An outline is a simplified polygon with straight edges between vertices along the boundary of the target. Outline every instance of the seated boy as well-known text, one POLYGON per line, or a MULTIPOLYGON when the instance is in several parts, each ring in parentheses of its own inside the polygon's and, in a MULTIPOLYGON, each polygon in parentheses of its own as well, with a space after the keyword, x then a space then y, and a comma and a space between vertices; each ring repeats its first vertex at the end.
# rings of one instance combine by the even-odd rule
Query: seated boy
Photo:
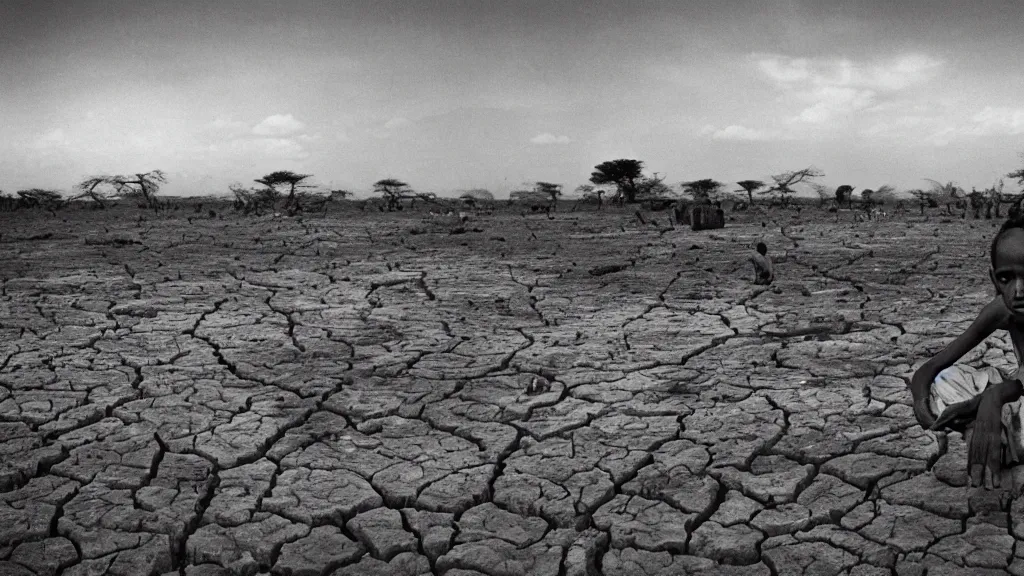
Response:
POLYGON ((759 242, 756 246, 756 252, 750 255, 749 259, 754 265, 755 277, 754 284, 761 285, 770 285, 774 279, 774 272, 771 259, 767 255, 767 245, 763 242, 759 242))
POLYGON ((968 436, 968 471, 972 486, 999 487, 1004 466, 1016 462, 1024 453, 1024 437, 1021 430, 1020 401, 1024 387, 1020 379, 1024 372, 1020 367, 1011 379, 1007 379, 994 368, 979 370, 954 363, 998 329, 1008 330, 1019 367, 1024 363, 1024 227, 1024 219, 1013 219, 1005 222, 992 241, 990 277, 998 294, 982 310, 970 326, 934 357, 925 362, 913 375, 910 385, 915 416, 922 427, 938 430, 948 429, 963 432, 968 436))

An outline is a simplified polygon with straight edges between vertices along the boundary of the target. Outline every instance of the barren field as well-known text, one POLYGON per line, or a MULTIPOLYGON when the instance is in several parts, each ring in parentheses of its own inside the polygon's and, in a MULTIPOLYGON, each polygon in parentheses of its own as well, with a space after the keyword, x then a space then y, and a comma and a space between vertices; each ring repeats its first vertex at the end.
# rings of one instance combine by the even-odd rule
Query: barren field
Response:
MULTIPOLYGON (((459 235, 455 217, 430 217, 425 209, 388 214, 335 206, 324 215, 285 217, 131 210, 0 213, 0 575, 184 574, 484 575, 912 575, 1024 573, 1024 501, 967 486, 965 445, 961 436, 923 432, 912 417, 906 382, 915 367, 967 326, 992 293, 986 252, 999 221, 908 217, 865 223, 815 210, 734 214, 723 231, 668 230, 668 213, 644 213, 644 224, 628 209, 533 215, 507 209, 473 216, 459 235), (775 286, 755 287, 747 253, 762 238, 778 266, 775 286)), ((1010 342, 1001 333, 964 359, 972 365, 1014 366, 1010 342)))

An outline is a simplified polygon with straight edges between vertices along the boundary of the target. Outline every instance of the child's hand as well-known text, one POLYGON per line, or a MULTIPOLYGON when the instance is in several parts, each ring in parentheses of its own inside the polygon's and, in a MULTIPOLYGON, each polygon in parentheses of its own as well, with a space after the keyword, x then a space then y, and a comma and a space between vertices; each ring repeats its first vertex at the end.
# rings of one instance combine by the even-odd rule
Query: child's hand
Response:
POLYGON ((971 478, 972 486, 978 486, 983 484, 986 489, 999 487, 1002 450, 1002 424, 1001 420, 1002 402, 996 390, 987 390, 977 397, 981 399, 978 405, 973 433, 968 450, 968 471, 971 478))
MULTIPOLYGON (((971 399, 948 406, 930 426, 930 430, 937 431, 947 428, 962 432, 965 427, 976 419, 978 408, 984 394, 979 394, 971 399)), ((918 403, 915 403, 915 413, 920 421, 921 417, 918 413, 918 403)), ((927 406, 925 402, 921 402, 922 406, 927 412, 927 406)))

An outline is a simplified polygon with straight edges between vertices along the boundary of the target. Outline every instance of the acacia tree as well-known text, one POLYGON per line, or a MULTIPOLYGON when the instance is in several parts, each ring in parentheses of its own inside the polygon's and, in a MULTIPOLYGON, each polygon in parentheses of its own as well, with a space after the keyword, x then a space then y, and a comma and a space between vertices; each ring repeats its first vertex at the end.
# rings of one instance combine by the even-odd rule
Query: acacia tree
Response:
POLYGON ((895 187, 888 185, 884 185, 874 190, 870 189, 866 189, 861 192, 861 207, 867 214, 870 219, 873 207, 889 206, 894 207, 899 203, 895 193, 895 187))
POLYGON ((875 191, 871 189, 864 189, 861 193, 861 203, 862 207, 866 210, 870 210, 873 204, 873 198, 875 191))
POLYGON ((275 171, 260 178, 254 181, 278 192, 278 186, 289 185, 289 190, 285 205, 288 209, 292 207, 299 208, 296 195, 296 188, 300 186, 302 182, 311 177, 311 174, 299 174, 289 171, 275 171))
POLYGON ((746 192, 749 204, 753 204, 753 193, 765 186, 765 182, 754 180, 743 180, 736 183, 746 192))
POLYGON ((945 204, 948 215, 952 215, 952 209, 954 206, 961 207, 962 201, 957 186, 953 181, 948 182, 944 184, 938 181, 931 179, 924 179, 932 184, 930 192, 932 196, 937 202, 945 204))
POLYGON ((1001 218, 1001 212, 1000 208, 1004 198, 1003 196, 1004 182, 1001 178, 996 184, 986 191, 989 196, 989 200, 991 208, 994 209, 994 214, 996 218, 1001 218))
POLYGON ((18 204, 20 207, 31 208, 40 207, 52 211, 63 205, 63 199, 60 192, 52 190, 34 188, 32 189, 21 190, 17 192, 18 197, 18 204))
MULTIPOLYGON (((1006 177, 1012 178, 1016 178, 1018 180, 1018 184, 1024 185, 1024 167, 1014 171, 1007 174, 1006 173, 1006 177)), ((1024 161, 1024 152, 1021 152, 1020 155, 1021 161, 1024 161)))
POLYGON ((760 193, 764 195, 769 194, 776 194, 780 197, 780 201, 783 206, 788 206, 791 197, 795 192, 792 187, 801 183, 812 183, 813 179, 819 178, 824 176, 823 172, 812 167, 808 167, 800 170, 786 172, 770 176, 775 183, 772 187, 760 193))
POLYGON ((254 211, 257 215, 261 215, 264 209, 272 211, 280 195, 276 189, 270 188, 246 188, 240 183, 233 183, 228 187, 235 196, 234 207, 237 210, 243 210, 246 215, 254 211))
POLYGON ((920 212, 923 216, 926 206, 938 205, 933 196, 932 192, 919 189, 909 191, 910 195, 918 200, 920 212))
POLYGON ((0 211, 14 211, 17 207, 17 200, 11 195, 0 190, 0 211))
POLYGON ((590 177, 590 182, 596 185, 613 184, 617 187, 617 198, 621 199, 628 203, 635 203, 640 193, 638 182, 642 176, 643 162, 635 159, 619 159, 604 162, 596 166, 590 177))
POLYGON ((162 184, 167 182, 167 178, 164 172, 159 169, 144 173, 137 173, 129 175, 103 175, 90 177, 82 181, 74 187, 80 192, 70 200, 88 198, 99 203, 102 208, 106 206, 105 201, 113 197, 141 198, 146 206, 156 208, 160 205, 156 196, 162 184))
POLYGON ((692 195, 695 203, 700 204, 708 204, 717 199, 717 194, 724 184, 713 179, 702 179, 688 182, 684 182, 680 185, 692 195))
POLYGON ((824 208, 827 202, 837 196, 828 186, 816 183, 811 185, 811 187, 815 192, 819 199, 818 209, 824 208))
POLYGON ((895 187, 887 184, 881 186, 875 190, 872 196, 872 202, 874 205, 885 206, 895 206, 898 200, 895 187))
POLYGON ((584 184, 579 186, 575 189, 575 193, 579 194, 580 198, 584 200, 596 200, 598 210, 602 210, 603 201, 603 197, 607 190, 587 184, 584 184))
POLYGON ((80 192, 68 200, 73 201, 83 198, 88 198, 96 202, 102 208, 106 208, 106 202, 115 193, 117 189, 114 183, 116 177, 107 175, 89 177, 75 185, 75 189, 80 192))
POLYGON ((534 186, 534 191, 540 194, 548 196, 550 200, 550 207, 553 211, 557 204, 557 200, 562 194, 562 185, 548 182, 537 181, 534 186))
POLYGON ((984 207, 986 202, 986 196, 984 192, 979 191, 975 188, 972 188, 972 191, 966 196, 975 219, 980 219, 981 215, 981 211, 984 207))
POLYGON ((407 183, 394 178, 385 178, 374 183, 374 192, 382 195, 386 202, 387 210, 392 211, 401 208, 401 199, 412 192, 409 188, 407 183))
POLYGON ((664 183, 665 177, 655 172, 651 177, 641 177, 637 182, 637 198, 666 198, 673 195, 672 190, 669 186, 664 183))
POLYGON ((147 206, 154 208, 159 207, 159 202, 156 197, 162 183, 167 183, 166 175, 160 170, 154 170, 146 173, 138 173, 128 176, 119 175, 114 177, 113 183, 117 190, 117 194, 124 197, 141 197, 147 206))

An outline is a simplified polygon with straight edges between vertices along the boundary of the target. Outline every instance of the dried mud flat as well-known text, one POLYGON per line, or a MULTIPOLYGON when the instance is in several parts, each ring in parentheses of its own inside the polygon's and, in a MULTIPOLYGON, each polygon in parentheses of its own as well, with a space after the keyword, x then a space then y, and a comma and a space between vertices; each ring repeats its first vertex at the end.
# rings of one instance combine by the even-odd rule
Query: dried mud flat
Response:
MULTIPOLYGON (((922 431, 913 420, 905 381, 916 365, 966 325, 991 294, 984 257, 998 222, 909 218, 872 223, 835 222, 832 214, 740 214, 719 231, 665 230, 665 213, 649 214, 646 226, 624 211, 536 216, 504 212, 472 218, 463 234, 449 234, 459 223, 419 212, 391 215, 354 211, 300 219, 207 214, 117 212, 13 213, 0 219, 0 574, 169 574, 502 575, 850 574, 1024 574, 1024 547, 1018 546, 1024 501, 967 487, 964 440, 922 431), (763 237, 778 263, 774 288, 755 287, 745 250, 763 237)), ((1013 366, 1011 346, 995 336, 964 360, 973 365, 1013 366)))

